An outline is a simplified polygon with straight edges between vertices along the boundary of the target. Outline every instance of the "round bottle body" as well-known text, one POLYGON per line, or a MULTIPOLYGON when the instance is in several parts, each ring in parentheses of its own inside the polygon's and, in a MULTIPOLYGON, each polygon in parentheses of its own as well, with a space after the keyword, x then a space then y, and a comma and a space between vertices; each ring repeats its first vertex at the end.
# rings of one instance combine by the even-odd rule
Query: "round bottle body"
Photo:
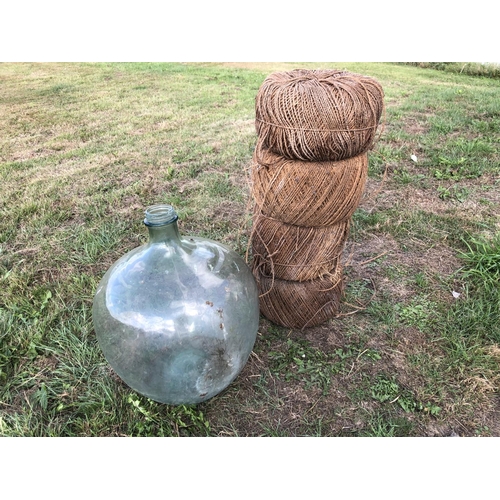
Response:
POLYGON ((102 278, 94 297, 93 310, 94 327, 101 348, 108 362, 122 380, 134 390, 158 402, 176 405, 200 403, 220 393, 237 377, 246 363, 255 343, 259 321, 258 292, 254 277, 243 259, 235 252, 222 244, 203 238, 180 238, 175 221, 172 228, 150 228, 150 242, 129 252, 117 261, 102 278))

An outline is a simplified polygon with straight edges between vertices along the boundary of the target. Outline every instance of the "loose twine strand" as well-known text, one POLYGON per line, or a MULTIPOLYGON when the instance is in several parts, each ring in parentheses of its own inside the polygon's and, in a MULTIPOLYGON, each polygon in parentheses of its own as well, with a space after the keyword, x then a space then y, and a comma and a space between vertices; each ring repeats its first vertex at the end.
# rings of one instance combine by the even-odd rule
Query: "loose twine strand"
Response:
POLYGON ((303 132, 309 131, 314 132, 353 132, 357 131, 370 130, 374 128, 376 129, 378 125, 377 124, 361 128, 339 129, 323 129, 300 127, 300 128, 288 126, 281 124, 268 122, 261 119, 256 118, 255 121, 272 127, 276 127, 289 130, 293 130, 295 131, 299 130, 303 132))

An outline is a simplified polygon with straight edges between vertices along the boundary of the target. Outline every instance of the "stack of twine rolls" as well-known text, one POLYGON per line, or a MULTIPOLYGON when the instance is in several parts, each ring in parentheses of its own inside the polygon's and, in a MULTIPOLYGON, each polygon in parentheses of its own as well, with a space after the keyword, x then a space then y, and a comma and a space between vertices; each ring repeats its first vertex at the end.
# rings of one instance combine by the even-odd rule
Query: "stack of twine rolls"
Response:
POLYGON ((297 70, 273 73, 265 79, 256 96, 256 115, 255 124, 258 137, 250 168, 251 191, 254 203, 252 231, 250 241, 252 252, 252 270, 259 288, 261 313, 276 324, 293 328, 304 328, 318 325, 338 314, 344 285, 344 279, 341 258, 349 232, 352 215, 359 205, 366 183, 368 167, 368 152, 374 145, 376 132, 383 110, 383 89, 377 81, 370 77, 339 70, 297 70))

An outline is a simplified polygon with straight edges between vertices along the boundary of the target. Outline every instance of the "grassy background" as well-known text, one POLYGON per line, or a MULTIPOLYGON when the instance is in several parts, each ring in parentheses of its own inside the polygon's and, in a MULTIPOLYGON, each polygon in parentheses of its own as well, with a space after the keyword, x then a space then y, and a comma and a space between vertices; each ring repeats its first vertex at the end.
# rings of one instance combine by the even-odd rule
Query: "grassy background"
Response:
POLYGON ((0 373, 0 436, 500 436, 499 260, 500 106, 498 79, 414 66, 378 63, 182 64, 0 64, 0 373), (196 407, 160 405, 125 387, 105 362, 92 330, 91 305, 96 286, 106 269, 125 252, 147 241, 142 221, 145 206, 164 202, 173 204, 180 215, 180 232, 217 239, 245 255, 250 227, 249 194, 246 171, 255 145, 254 98, 263 79, 271 72, 298 67, 336 67, 378 78, 385 91, 387 108, 381 136, 370 156, 370 176, 365 197, 356 213, 347 251, 345 315, 304 332, 281 328, 262 318, 255 350, 240 377, 220 395, 196 407))

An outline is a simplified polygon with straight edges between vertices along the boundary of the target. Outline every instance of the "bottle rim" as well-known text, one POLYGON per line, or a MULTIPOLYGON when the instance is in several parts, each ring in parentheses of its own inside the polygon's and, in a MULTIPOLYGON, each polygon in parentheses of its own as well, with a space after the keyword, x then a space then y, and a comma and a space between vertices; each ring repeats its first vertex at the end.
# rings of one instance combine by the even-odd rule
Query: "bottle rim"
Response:
POLYGON ((147 207, 145 211, 145 215, 144 224, 147 226, 159 226, 168 224, 172 223, 178 219, 178 216, 173 206, 166 204, 158 204, 147 207))

